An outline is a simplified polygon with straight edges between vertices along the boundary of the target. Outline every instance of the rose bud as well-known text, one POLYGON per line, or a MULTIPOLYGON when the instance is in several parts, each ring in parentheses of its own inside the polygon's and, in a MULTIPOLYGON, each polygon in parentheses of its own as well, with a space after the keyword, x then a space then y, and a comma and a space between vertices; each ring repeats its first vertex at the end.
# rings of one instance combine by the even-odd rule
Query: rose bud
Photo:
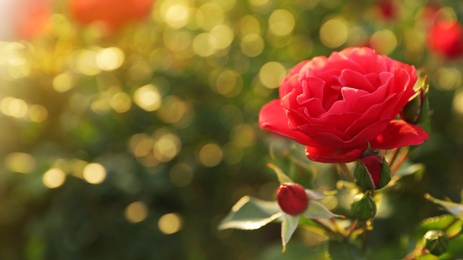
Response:
POLYGON ((365 155, 358 161, 354 171, 354 182, 361 188, 368 190, 373 190, 380 189, 387 185, 391 179, 391 171, 389 165, 384 159, 385 158, 373 153, 369 154, 365 155))
POLYGON ((427 89, 422 87, 412 99, 405 105, 400 114, 400 117, 405 121, 414 124, 418 124, 423 122, 427 118, 429 111, 429 103, 427 89))
POLYGON ((290 215, 298 215, 305 211, 308 205, 309 201, 308 196, 304 188, 300 185, 296 183, 284 183, 279 186, 277 192, 277 196, 276 194, 277 201, 281 209, 286 213, 290 215))
POLYGON ((448 242, 449 244, 448 237, 440 230, 430 230, 424 235, 425 245, 425 249, 427 249, 432 255, 439 256, 446 252, 448 247, 448 242))
POLYGON ((376 214, 377 209, 375 201, 373 199, 369 193, 365 193, 362 197, 358 196, 355 201, 351 204, 351 211, 354 217, 361 221, 366 221, 371 218, 373 218, 376 214))

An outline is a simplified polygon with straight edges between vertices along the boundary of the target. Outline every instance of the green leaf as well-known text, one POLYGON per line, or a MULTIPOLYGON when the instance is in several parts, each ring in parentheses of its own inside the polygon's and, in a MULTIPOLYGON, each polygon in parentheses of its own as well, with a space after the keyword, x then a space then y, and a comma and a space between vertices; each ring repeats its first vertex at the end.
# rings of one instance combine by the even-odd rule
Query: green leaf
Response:
POLYGON ((404 176, 416 174, 419 178, 424 172, 425 168, 423 164, 415 163, 417 164, 413 164, 403 163, 405 164, 396 171, 398 172, 395 172, 394 177, 404 177, 404 176))
POLYGON ((269 163, 268 166, 269 168, 273 169, 276 174, 278 179, 280 183, 291 183, 293 182, 291 178, 290 178, 285 174, 284 173, 281 169, 274 165, 269 163))
POLYGON ((359 246, 345 242, 345 243, 340 242, 336 241, 330 241, 329 246, 329 252, 331 259, 332 260, 357 260, 364 259, 366 258, 362 257, 361 251, 359 246))
POLYGON ((452 259, 457 259, 459 256, 460 258, 462 253, 463 255, 463 246, 462 248, 463 242, 463 234, 460 234, 460 235, 451 239, 450 239, 447 252, 439 258, 443 260, 452 259))
POLYGON ((232 228, 239 229, 248 230, 252 230, 257 229, 275 220, 283 214, 276 201, 266 201, 255 198, 249 196, 245 196, 238 201, 232 208, 229 214, 220 222, 218 227, 220 230, 232 228))
POLYGON ((340 217, 340 215, 335 214, 328 210, 324 205, 317 201, 311 200, 306 210, 302 213, 305 217, 310 219, 327 218, 340 217))
POLYGON ((298 227, 299 223, 300 216, 292 216, 288 214, 284 214, 282 222, 281 233, 282 242, 283 248, 283 252, 285 252, 286 248, 286 246, 297 227, 298 227))
POLYGON ((460 218, 463 217, 463 206, 462 204, 458 204, 450 201, 446 201, 437 199, 426 193, 425 198, 435 203, 440 205, 446 209, 447 211, 455 216, 460 218))
POLYGON ((452 236, 457 234, 461 231, 462 227, 462 221, 458 219, 455 218, 455 216, 448 214, 440 216, 425 219, 421 224, 418 230, 418 234, 421 238, 427 231, 432 230, 445 230, 445 234, 448 236, 452 236))

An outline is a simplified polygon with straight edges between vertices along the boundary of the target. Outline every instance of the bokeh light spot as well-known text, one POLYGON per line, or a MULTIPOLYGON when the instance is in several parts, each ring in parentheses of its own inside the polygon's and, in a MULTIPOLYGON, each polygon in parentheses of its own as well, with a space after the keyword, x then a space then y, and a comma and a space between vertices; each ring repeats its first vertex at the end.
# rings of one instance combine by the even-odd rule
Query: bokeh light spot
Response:
POLYGON ((1 105, 1 109, 3 114, 16 118, 22 118, 26 116, 28 112, 28 106, 26 102, 24 100, 16 98, 10 97, 6 97, 2 100, 1 105))
POLYGON ((207 2, 199 7, 197 10, 196 15, 196 19, 199 26, 204 30, 208 31, 212 29, 215 25, 221 24, 225 20, 225 16, 224 11, 221 7, 221 6, 216 3, 211 2, 207 2))
POLYGON ((377 51, 378 53, 387 55, 389 54, 396 48, 397 44, 397 39, 395 35, 391 30, 386 29, 375 32, 370 39, 370 43, 371 47, 377 51))
POLYGON ((145 220, 148 215, 148 209, 147 205, 143 202, 139 201, 134 201, 136 202, 133 202, 127 206, 124 213, 125 217, 129 222, 134 223, 138 223, 144 220, 145 220))
POLYGON ((110 48, 105 48, 99 51, 96 56, 96 62, 99 68, 105 71, 111 71, 116 69, 120 67, 124 62, 125 57, 123 51, 120 49, 116 47, 108 47, 110 48))
POLYGON ((163 162, 167 162, 171 160, 180 152, 181 148, 181 142, 178 136, 168 132, 167 132, 159 135, 160 136, 154 135, 157 137, 153 149, 154 156, 158 161, 163 162))
POLYGON ((262 66, 259 72, 259 78, 261 82, 265 87, 273 89, 279 87, 279 86, 286 74, 286 70, 285 68, 281 63, 272 61, 268 62, 262 66))
POLYGON ((193 49, 194 51, 198 56, 205 57, 212 55, 216 51, 215 46, 214 38, 208 33, 201 33, 196 36, 193 41, 193 49))
POLYGON ((247 34, 241 41, 241 49, 246 56, 251 57, 255 57, 259 55, 263 52, 265 45, 263 38, 260 35, 256 34, 247 34))
POLYGON ((187 24, 190 14, 190 8, 187 1, 167 1, 166 0, 165 5, 169 5, 164 9, 166 9, 164 13, 164 20, 167 24, 173 28, 177 29, 181 28, 187 24))
POLYGON ((5 163, 8 170, 12 172, 20 173, 24 173, 23 174, 32 172, 35 168, 36 162, 35 158, 31 155, 26 153, 14 152, 15 153, 10 153, 5 159, 5 163))
POLYGON ((57 168, 52 168, 47 171, 43 174, 42 180, 43 184, 48 188, 56 188, 62 186, 65 180, 66 175, 65 174, 61 169, 57 168))
POLYGON ((251 15, 247 15, 240 19, 239 23, 239 27, 241 36, 245 36, 249 34, 255 34, 259 35, 261 32, 261 26, 259 20, 255 17, 251 15))
POLYGON ((340 18, 332 18, 327 21, 321 26, 320 31, 320 39, 322 43, 326 46, 330 48, 335 48, 339 47, 345 43, 347 39, 348 35, 348 30, 347 23, 344 19, 340 18))
POLYGON ((433 86, 437 88, 437 89, 446 90, 451 90, 461 86, 462 82, 462 76, 459 70, 454 68, 441 68, 437 70, 432 78, 433 82, 433 86))
POLYGON ((241 91, 243 87, 243 82, 241 76, 237 72, 230 70, 225 70, 219 74, 216 80, 216 86, 215 90, 220 94, 227 97, 233 97, 238 95, 241 91))
POLYGON ((289 11, 285 9, 277 9, 270 15, 269 20, 269 31, 273 34, 279 36, 284 36, 290 34, 293 30, 295 26, 295 18, 293 14, 289 11))
POLYGON ((48 116, 48 111, 44 106, 40 105, 31 105, 28 110, 28 115, 30 120, 34 122, 38 123, 42 122, 46 120, 48 116))
POLYGON ((53 83, 52 84, 55 91, 62 93, 67 91, 71 89, 74 85, 74 80, 70 73, 69 72, 65 72, 58 75, 53 79, 53 83))
POLYGON ((192 168, 188 165, 184 163, 178 163, 172 167, 169 173, 169 177, 171 181, 175 186, 179 187, 183 187, 187 186, 192 182, 194 174, 192 168))
POLYGON ((216 49, 221 50, 226 48, 229 47, 232 42, 234 38, 234 34, 232 29, 227 25, 223 24, 220 24, 213 27, 210 32, 211 37, 213 38, 214 46, 216 49))
POLYGON ((97 52, 94 50, 81 50, 76 53, 76 54, 74 58, 74 66, 76 71, 80 73, 85 75, 92 76, 99 74, 101 71, 97 64, 97 52))
POLYGON ((90 163, 84 167, 82 174, 83 179, 89 183, 92 184, 98 184, 102 182, 103 182, 106 177, 106 170, 101 164, 95 163, 90 163))
POLYGON ((160 119, 167 123, 173 124, 178 122, 181 121, 186 114, 188 110, 188 105, 186 102, 175 96, 167 96, 164 100, 162 107, 161 107, 157 113, 160 119))
POLYGON ((137 89, 134 93, 134 101, 138 106, 146 111, 154 111, 160 108, 161 104, 161 96, 158 90, 154 85, 150 84, 148 84, 137 89))
POLYGON ((223 152, 221 148, 217 144, 211 143, 207 143, 209 144, 203 145, 199 151, 198 156, 200 163, 207 167, 213 167, 219 165, 223 157, 223 152))
POLYGON ((158 227, 163 234, 169 235, 177 232, 181 230, 182 226, 182 220, 179 214, 175 213, 169 213, 162 216, 161 217, 158 222, 158 227))
POLYGON ((116 112, 121 113, 128 112, 126 111, 130 110, 132 104, 130 96, 123 92, 119 92, 115 94, 114 94, 111 99, 110 101, 110 105, 116 112))

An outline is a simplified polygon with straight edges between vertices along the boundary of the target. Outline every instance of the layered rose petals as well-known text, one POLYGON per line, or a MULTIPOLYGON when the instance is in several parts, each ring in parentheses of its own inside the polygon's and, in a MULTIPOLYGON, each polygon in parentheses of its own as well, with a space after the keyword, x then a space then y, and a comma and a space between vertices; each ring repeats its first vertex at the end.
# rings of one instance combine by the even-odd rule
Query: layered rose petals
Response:
POLYGON ((427 133, 419 127, 400 120, 393 120, 409 100, 415 93, 413 87, 417 79, 415 68, 375 53, 371 48, 349 48, 337 53, 333 53, 329 58, 317 57, 311 60, 302 62, 292 69, 280 87, 280 100, 272 101, 262 108, 259 117, 259 123, 262 128, 296 140, 307 147, 307 156, 314 161, 327 162, 349 162, 358 159, 369 143, 373 149, 389 149, 404 146, 421 144, 429 137, 427 133))

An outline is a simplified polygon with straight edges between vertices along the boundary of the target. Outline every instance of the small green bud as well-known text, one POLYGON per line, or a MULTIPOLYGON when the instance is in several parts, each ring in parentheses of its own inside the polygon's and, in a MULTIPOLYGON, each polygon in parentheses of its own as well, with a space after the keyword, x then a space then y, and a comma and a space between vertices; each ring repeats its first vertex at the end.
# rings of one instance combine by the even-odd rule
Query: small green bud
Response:
POLYGON ((429 112, 428 87, 425 87, 423 81, 423 85, 411 100, 405 105, 400 113, 400 117, 405 121, 413 124, 417 124, 421 123, 425 121, 429 114, 429 112))
POLYGON ((447 251, 449 240, 448 242, 448 238, 443 231, 439 230, 429 230, 424 236, 425 243, 425 247, 432 255, 439 256, 443 254, 447 251))
POLYGON ((371 218, 375 216, 376 214, 377 209, 376 204, 372 197, 369 193, 366 193, 362 196, 358 196, 355 201, 351 204, 351 211, 354 217, 361 221, 366 221, 371 218))
POLYGON ((374 153, 368 154, 368 153, 361 158, 361 159, 357 161, 357 164, 354 170, 354 182, 361 188, 368 190, 375 190, 380 189, 384 187, 390 182, 391 178, 391 171, 389 165, 384 158, 374 153))

